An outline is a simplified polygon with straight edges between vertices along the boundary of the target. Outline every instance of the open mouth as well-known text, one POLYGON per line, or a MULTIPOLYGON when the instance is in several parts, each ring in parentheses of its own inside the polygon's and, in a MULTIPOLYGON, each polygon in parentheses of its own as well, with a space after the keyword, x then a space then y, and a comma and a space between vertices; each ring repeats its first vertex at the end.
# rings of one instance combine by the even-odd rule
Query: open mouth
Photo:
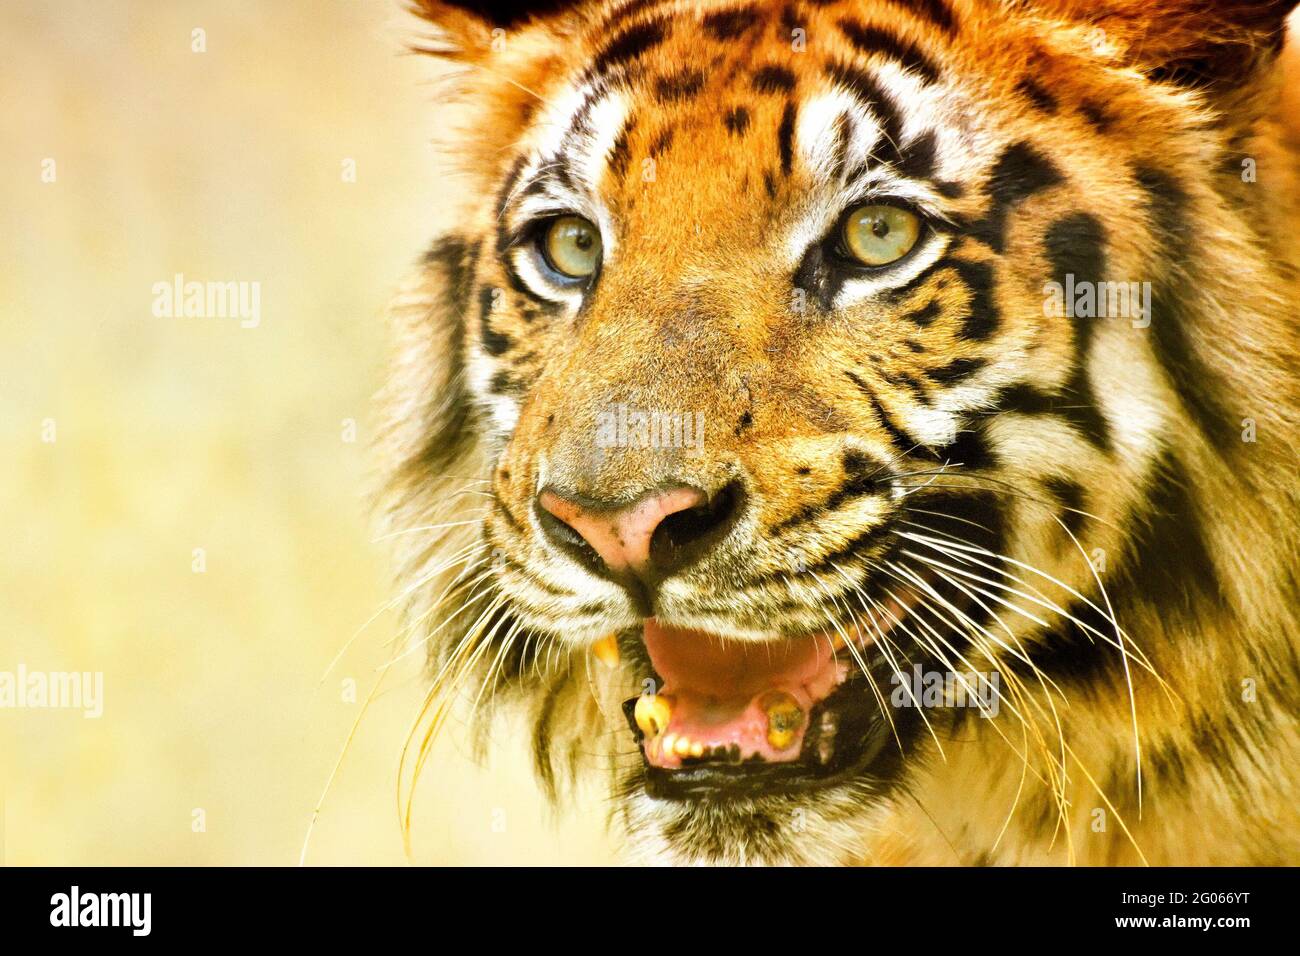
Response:
POLYGON ((858 773, 874 760, 891 735, 889 726, 862 666, 876 656, 869 651, 876 635, 885 633, 908 613, 908 606, 895 602, 855 628, 762 642, 731 639, 707 632, 669 627, 652 618, 644 624, 644 644, 657 678, 658 692, 629 699, 623 706, 646 763, 646 792, 661 799, 761 795, 830 786, 858 773))

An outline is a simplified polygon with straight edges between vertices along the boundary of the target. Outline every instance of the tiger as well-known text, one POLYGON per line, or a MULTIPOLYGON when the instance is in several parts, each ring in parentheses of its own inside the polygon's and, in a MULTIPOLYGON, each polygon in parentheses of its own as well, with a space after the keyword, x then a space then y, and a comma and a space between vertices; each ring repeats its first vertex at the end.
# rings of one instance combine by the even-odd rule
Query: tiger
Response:
POLYGON ((399 771, 407 802, 451 713, 481 729, 505 712, 524 715, 541 801, 562 805, 588 784, 608 790, 608 829, 627 863, 675 865, 1268 865, 1300 863, 1300 520, 1299 140, 1284 113, 1287 3, 1233 0, 641 0, 482 4, 418 0, 412 48, 438 72, 437 153, 447 163, 442 227, 391 305, 394 358, 382 392, 380 523, 391 541, 405 639, 428 652, 428 686, 399 771))

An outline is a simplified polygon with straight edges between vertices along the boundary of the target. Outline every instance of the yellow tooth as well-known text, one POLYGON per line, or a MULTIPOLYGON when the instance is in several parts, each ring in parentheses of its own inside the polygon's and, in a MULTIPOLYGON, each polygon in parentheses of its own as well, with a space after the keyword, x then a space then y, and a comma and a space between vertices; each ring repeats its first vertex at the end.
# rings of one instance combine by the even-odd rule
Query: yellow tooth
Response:
POLYGON ((677 738, 674 744, 674 751, 678 757, 684 757, 690 754, 692 747, 692 742, 683 736, 677 738))
POLYGON ((664 696, 650 694, 639 697, 635 705, 634 716, 637 725, 646 736, 653 737, 662 733, 668 725, 672 710, 670 699, 664 696))
POLYGON ((616 633, 612 633, 597 641, 592 647, 592 653, 600 662, 611 668, 617 667, 620 661, 620 654, 616 633))
POLYGON ((783 691, 771 693, 762 703, 768 720, 767 740, 775 749, 784 750, 793 744, 804 721, 804 713, 793 696, 783 691))
POLYGON ((702 757, 704 752, 704 746, 702 742, 695 742, 691 745, 690 752, 690 756, 697 758, 702 757))
POLYGON ((662 741, 662 752, 664 756, 671 756, 674 752, 674 745, 677 739, 676 734, 670 733, 665 735, 662 741))

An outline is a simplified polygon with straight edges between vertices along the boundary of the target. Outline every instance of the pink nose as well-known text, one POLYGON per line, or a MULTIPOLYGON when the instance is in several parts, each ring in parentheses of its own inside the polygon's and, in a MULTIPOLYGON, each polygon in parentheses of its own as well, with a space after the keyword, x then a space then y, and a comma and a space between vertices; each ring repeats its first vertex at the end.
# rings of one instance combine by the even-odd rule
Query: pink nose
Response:
POLYGON ((538 505, 574 531, 591 547, 610 570, 619 573, 627 571, 640 572, 650 564, 652 538, 664 520, 674 514, 703 506, 708 502, 705 494, 696 488, 679 486, 667 490, 654 492, 625 507, 609 508, 588 508, 549 490, 543 491, 538 498, 538 505))

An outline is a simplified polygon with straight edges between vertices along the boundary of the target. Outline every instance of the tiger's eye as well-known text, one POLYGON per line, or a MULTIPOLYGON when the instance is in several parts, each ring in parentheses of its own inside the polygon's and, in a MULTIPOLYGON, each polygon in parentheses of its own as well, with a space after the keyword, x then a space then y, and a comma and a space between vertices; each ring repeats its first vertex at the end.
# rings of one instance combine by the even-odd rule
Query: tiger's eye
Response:
POLYGON ((573 278, 584 278, 593 274, 598 266, 602 251, 602 245, 599 231, 591 222, 578 216, 566 215, 555 219, 546 230, 543 240, 543 248, 548 262, 558 273, 573 278))
POLYGON ((921 219, 915 214, 900 207, 884 205, 866 205, 854 209, 846 219, 843 229, 843 242, 846 250, 861 263, 868 266, 882 266, 901 259, 916 245, 921 233, 921 219))

